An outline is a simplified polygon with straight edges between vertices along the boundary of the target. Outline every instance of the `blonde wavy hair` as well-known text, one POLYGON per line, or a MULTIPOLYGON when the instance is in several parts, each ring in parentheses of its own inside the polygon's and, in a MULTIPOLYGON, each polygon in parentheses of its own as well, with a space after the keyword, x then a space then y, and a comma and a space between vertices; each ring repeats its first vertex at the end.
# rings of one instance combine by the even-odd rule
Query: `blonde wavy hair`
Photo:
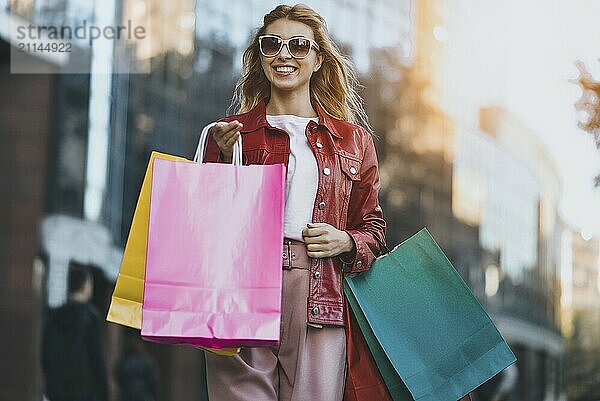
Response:
POLYGON ((264 16, 263 25, 257 30, 243 54, 243 63, 241 77, 236 83, 232 100, 229 110, 239 114, 249 111, 264 98, 270 96, 270 83, 267 79, 262 68, 258 42, 258 37, 265 34, 267 26, 279 19, 286 19, 303 23, 311 28, 316 42, 319 46, 323 61, 319 70, 312 74, 310 85, 310 93, 329 114, 338 119, 350 122, 361 126, 372 134, 362 99, 357 91, 361 86, 358 80, 356 71, 350 59, 342 54, 338 47, 330 37, 325 20, 316 12, 304 4, 297 4, 293 6, 280 5, 264 16))

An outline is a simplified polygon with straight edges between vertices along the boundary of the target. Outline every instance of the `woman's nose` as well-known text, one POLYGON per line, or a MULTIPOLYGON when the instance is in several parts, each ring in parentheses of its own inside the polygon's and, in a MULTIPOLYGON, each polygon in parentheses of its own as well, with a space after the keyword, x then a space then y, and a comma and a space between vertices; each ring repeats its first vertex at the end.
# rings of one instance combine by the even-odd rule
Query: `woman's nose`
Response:
POLYGON ((288 59, 293 57, 289 51, 288 46, 287 44, 283 44, 282 48, 279 54, 279 57, 283 59, 288 59))

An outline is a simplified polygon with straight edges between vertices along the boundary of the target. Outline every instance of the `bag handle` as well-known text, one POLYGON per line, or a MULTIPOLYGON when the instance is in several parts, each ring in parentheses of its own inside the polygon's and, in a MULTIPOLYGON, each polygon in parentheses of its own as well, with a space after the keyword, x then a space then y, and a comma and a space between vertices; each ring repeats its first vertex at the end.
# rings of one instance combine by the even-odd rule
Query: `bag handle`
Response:
MULTIPOLYGON (((211 128, 218 123, 214 122, 204 127, 201 133, 193 161, 199 163, 203 163, 207 145, 209 132, 210 128, 211 128)), ((232 164, 240 166, 242 165, 242 135, 239 136, 235 143, 234 142, 232 164)))
POLYGON ((381 254, 382 255, 386 254, 391 252, 389 248, 387 246, 378 236, 374 234, 370 231, 368 231, 376 240, 377 241, 380 248, 381 254))

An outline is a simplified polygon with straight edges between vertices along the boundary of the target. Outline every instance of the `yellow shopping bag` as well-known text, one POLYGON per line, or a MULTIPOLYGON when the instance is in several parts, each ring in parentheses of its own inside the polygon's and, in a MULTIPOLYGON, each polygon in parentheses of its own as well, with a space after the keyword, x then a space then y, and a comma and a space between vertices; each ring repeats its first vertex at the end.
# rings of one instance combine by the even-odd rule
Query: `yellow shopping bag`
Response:
MULTIPOLYGON (((145 271, 146 261, 146 253, 152 174, 153 159, 158 158, 176 161, 192 161, 176 156, 152 151, 134 214, 119 273, 116 283, 107 317, 107 321, 134 328, 141 329, 145 271)), ((212 349, 202 348, 219 355, 230 356, 237 354, 240 349, 236 348, 212 349)))

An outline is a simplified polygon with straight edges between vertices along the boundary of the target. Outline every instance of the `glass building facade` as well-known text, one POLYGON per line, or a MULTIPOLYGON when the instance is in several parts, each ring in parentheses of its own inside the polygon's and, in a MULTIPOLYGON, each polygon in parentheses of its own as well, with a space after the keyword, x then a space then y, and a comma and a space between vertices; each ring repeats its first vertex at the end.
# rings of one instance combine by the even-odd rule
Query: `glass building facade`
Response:
POLYGON ((481 299, 487 310, 492 313, 503 334, 514 345, 519 361, 520 386, 516 390, 521 397, 527 395, 529 399, 558 399, 562 390, 560 373, 564 348, 560 330, 560 284, 561 238, 564 229, 556 209, 560 192, 558 173, 542 151, 533 134, 505 110, 497 108, 481 110, 482 126, 486 131, 462 131, 457 134, 454 167, 453 203, 454 213, 461 220, 479 227, 479 243, 483 250, 498 255, 497 261, 481 266, 483 290, 481 299), (526 382, 539 382, 539 387, 527 387, 526 382))

